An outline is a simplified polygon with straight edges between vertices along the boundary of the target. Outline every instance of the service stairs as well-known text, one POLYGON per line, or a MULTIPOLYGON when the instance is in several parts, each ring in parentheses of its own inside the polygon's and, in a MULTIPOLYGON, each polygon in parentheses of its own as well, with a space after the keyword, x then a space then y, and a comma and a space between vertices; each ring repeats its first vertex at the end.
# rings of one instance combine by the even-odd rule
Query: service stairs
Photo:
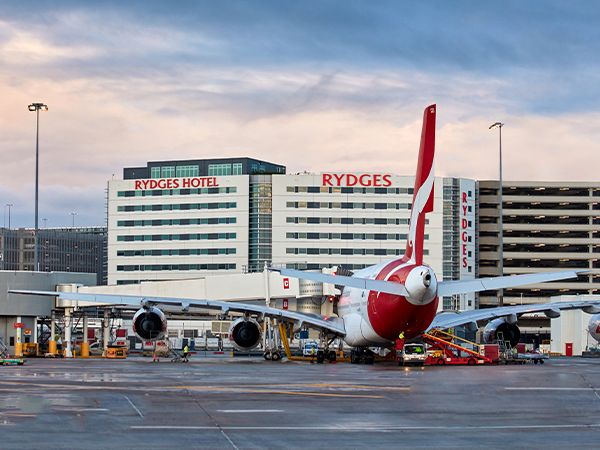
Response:
POLYGON ((451 358, 456 358, 455 351, 463 352, 484 362, 491 363, 491 359, 486 357, 481 354, 481 346, 475 343, 446 332, 436 329, 429 333, 422 334, 422 337, 425 342, 436 349, 443 351, 446 357, 451 358), (467 346, 473 347, 469 349, 467 346))

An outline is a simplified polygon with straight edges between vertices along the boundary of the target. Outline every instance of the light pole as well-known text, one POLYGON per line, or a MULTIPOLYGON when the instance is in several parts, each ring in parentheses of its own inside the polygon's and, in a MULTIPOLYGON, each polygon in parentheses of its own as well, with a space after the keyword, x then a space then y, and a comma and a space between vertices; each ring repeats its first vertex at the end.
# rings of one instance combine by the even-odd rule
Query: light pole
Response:
POLYGON ((44 219, 40 219, 44 222, 44 228, 47 228, 47 221, 49 221, 49 219, 47 218, 42 218, 44 219))
POLYGON ((9 224, 8 229, 10 229, 10 208, 14 206, 13 204, 5 204, 4 207, 4 226, 6 229, 6 207, 8 207, 9 211, 8 218, 9 216, 9 224))
MULTIPOLYGON (((496 122, 488 128, 491 129, 499 128, 499 262, 500 276, 503 276, 503 202, 502 191, 503 187, 502 174, 502 155, 501 134, 501 130, 504 124, 500 122, 496 122)), ((503 306, 503 291, 502 287, 499 291, 498 304, 499 306, 503 306)))
POLYGON ((72 215, 72 225, 74 229, 74 224, 75 216, 79 214, 76 212, 72 212, 68 214, 72 215))
POLYGON ((36 156, 35 179, 35 223, 34 246, 34 264, 33 271, 38 271, 38 191, 39 169, 39 110, 46 111, 48 110, 48 106, 42 103, 33 103, 28 106, 29 111, 35 111, 37 116, 36 141, 36 156))

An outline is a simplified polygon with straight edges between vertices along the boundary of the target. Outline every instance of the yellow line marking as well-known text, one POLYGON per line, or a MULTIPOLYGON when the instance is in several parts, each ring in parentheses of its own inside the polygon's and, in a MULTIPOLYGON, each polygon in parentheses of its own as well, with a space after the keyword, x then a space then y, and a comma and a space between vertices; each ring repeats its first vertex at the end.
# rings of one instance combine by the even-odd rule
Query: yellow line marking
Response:
POLYGON ((38 415, 34 414, 30 414, 14 413, 0 413, 2 415, 10 416, 27 417, 35 417, 38 415))
POLYGON ((319 396, 340 397, 363 398, 385 398, 382 396, 365 395, 343 394, 316 393, 289 391, 277 391, 266 389, 255 389, 233 388, 218 388, 196 387, 172 387, 167 389, 178 389, 199 390, 216 391, 237 392, 270 393, 281 394, 298 395, 319 396))
POLYGON ((325 396, 338 397, 367 398, 385 398, 381 396, 362 395, 346 394, 316 393, 285 391, 276 391, 268 389, 247 389, 243 387, 237 388, 220 388, 197 386, 174 386, 147 388, 135 387, 95 386, 76 386, 32 383, 14 382, 6 382, 6 384, 42 387, 66 390, 70 389, 75 390, 83 390, 87 389, 92 390, 141 390, 145 391, 172 390, 199 390, 214 391, 235 392, 276 393, 280 394, 299 395, 325 396))

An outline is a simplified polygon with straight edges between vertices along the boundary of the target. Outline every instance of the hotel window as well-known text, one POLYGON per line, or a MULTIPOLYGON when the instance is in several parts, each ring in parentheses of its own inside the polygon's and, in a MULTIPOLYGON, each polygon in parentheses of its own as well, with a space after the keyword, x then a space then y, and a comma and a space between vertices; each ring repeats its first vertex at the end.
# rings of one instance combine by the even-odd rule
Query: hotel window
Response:
POLYGON ((152 167, 151 170, 151 178, 160 178, 160 172, 161 168, 159 167, 152 167))
POLYGON ((162 167, 161 173, 161 177, 164 178, 171 178, 175 177, 175 168, 174 166, 170 166, 168 167, 162 167))
POLYGON ((196 164, 191 166, 177 166, 176 172, 178 178, 187 177, 195 177, 199 176, 199 168, 196 164))
POLYGON ((231 175, 231 164, 218 164, 214 165, 209 165, 209 176, 218 176, 231 175))
POLYGON ((233 165, 233 175, 242 175, 242 163, 236 163, 234 164, 233 165))

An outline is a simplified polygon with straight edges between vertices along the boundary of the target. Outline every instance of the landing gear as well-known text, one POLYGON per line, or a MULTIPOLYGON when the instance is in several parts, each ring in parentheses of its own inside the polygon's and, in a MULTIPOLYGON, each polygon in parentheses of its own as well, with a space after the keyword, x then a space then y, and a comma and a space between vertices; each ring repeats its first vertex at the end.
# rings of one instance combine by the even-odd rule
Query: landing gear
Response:
POLYGON ((263 355, 264 359, 270 361, 277 361, 281 360, 282 357, 278 350, 268 350, 263 353, 263 355))
POLYGON ((375 359, 375 355, 372 353, 369 352, 365 354, 364 359, 365 364, 371 365, 373 364, 375 359))

